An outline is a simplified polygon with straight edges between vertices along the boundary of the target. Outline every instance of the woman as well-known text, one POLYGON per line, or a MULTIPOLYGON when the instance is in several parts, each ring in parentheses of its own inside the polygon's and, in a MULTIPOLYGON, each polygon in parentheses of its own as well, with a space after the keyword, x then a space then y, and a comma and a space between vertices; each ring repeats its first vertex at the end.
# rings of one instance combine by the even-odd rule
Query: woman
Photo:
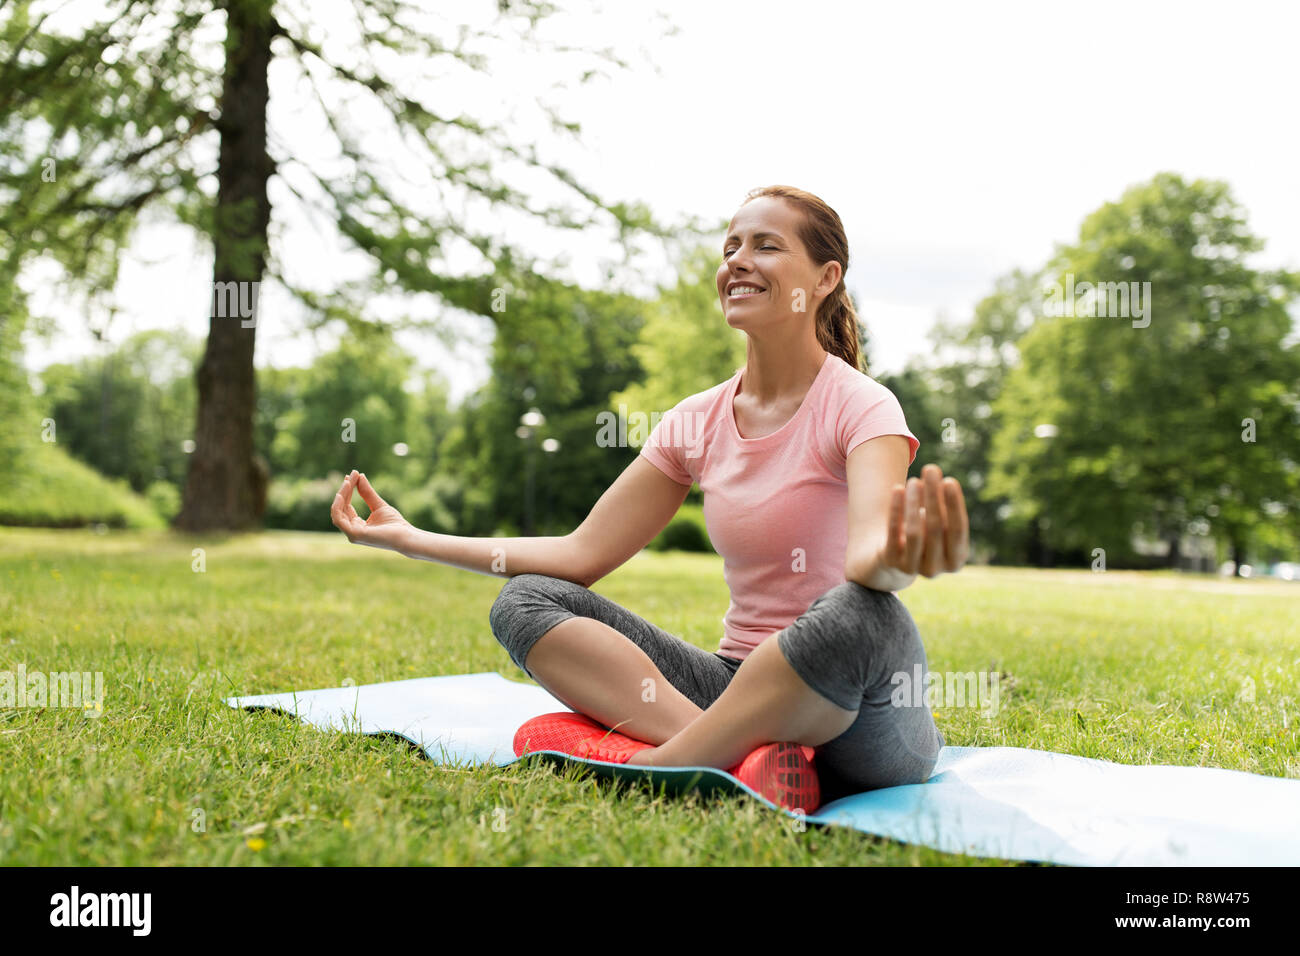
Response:
POLYGON ((603 495, 578 529, 563 537, 465 538, 415 530, 355 471, 345 480, 332 508, 333 521, 351 541, 508 579, 489 615, 491 628, 517 665, 575 712, 538 717, 518 729, 515 752, 553 750, 630 765, 723 767, 780 805, 809 812, 830 796, 927 780, 943 742, 928 706, 894 700, 895 676, 927 668, 921 636, 895 593, 922 576, 958 571, 968 556, 968 522, 960 485, 929 464, 920 479, 906 476, 918 446, 892 393, 860 371, 856 317, 844 283, 849 248, 839 216, 819 198, 788 186, 751 191, 729 225, 716 280, 727 324, 747 334, 747 364, 727 381, 682 400, 656 425, 637 457, 603 495), (695 481, 702 487, 706 523, 732 596, 717 653, 687 643, 588 589, 647 545, 675 514, 695 481), (373 511, 363 522, 351 506, 354 488, 373 511))

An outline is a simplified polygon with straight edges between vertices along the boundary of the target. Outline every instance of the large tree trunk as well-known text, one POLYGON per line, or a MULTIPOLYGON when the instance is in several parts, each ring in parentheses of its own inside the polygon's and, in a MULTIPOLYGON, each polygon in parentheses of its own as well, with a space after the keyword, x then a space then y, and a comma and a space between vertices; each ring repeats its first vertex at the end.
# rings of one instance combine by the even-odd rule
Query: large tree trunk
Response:
POLYGON ((265 507, 266 466, 254 458, 253 437, 255 386, 253 361, 258 289, 265 267, 270 209, 266 184, 274 168, 266 149, 266 120, 271 39, 277 30, 268 0, 226 0, 227 28, 224 86, 218 127, 221 135, 214 231, 214 281, 209 336, 197 376, 198 395, 197 422, 182 508, 174 524, 185 531, 256 528, 265 507), (252 304, 251 319, 228 307, 231 301, 252 304), (218 290, 238 289, 234 297, 218 294, 218 290))

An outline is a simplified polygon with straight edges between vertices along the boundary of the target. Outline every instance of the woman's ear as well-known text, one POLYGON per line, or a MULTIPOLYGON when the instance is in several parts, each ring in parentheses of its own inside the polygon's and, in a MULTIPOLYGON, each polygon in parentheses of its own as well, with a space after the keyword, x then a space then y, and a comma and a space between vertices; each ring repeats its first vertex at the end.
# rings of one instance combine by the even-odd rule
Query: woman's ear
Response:
POLYGON ((822 295, 829 296, 838 286, 843 275, 843 271, 839 261, 831 260, 822 267, 818 283, 814 291, 814 295, 822 295))

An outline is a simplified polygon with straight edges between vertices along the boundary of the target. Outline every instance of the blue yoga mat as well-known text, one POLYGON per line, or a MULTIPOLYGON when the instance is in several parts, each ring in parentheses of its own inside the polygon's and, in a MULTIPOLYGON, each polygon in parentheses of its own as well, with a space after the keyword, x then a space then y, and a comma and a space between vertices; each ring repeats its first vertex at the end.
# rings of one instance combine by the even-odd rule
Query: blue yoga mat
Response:
MULTIPOLYGON (((1300 781, 1221 769, 1157 765, 1133 766, 1044 751, 1006 747, 979 748, 946 746, 928 783, 869 791, 837 799, 805 817, 806 823, 845 826, 903 842, 983 857, 1077 865, 1300 865, 1300 781)), ((518 760, 511 747, 515 730, 532 716, 569 709, 539 686, 511 681, 491 672, 227 699, 231 707, 278 710, 324 729, 405 738, 439 764, 506 766, 518 760)), ((583 764, 605 777, 647 779, 674 792, 690 788, 746 793, 778 812, 793 817, 724 771, 710 767, 646 768, 584 760, 552 751, 539 751, 524 758, 583 764)))

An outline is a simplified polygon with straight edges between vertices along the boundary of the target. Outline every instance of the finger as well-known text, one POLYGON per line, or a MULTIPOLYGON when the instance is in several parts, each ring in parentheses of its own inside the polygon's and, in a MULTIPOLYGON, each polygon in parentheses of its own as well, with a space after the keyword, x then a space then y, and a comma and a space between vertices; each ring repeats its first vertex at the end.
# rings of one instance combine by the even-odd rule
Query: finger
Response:
POLYGON ((905 505, 905 486, 898 483, 891 491, 885 553, 885 561, 888 567, 897 567, 903 557, 905 545, 904 525, 905 505))
POLYGON ((920 573, 928 577, 941 573, 944 568, 945 558, 944 530, 946 522, 946 515, 941 496, 941 469, 932 464, 924 466, 923 473, 925 512, 925 544, 920 565, 920 573))
POLYGON ((387 504, 374 490, 363 473, 358 476, 358 489, 366 505, 373 511, 387 504))
POLYGON ((920 479, 914 477, 909 479, 907 484, 904 522, 905 544, 901 569, 909 574, 916 574, 921 557, 924 540, 924 528, 922 512, 922 484, 920 479))
POLYGON ((340 494, 342 512, 345 518, 349 520, 360 521, 359 517, 352 503, 354 491, 355 477, 349 476, 344 482, 340 494))
POLYGON ((333 524, 351 538, 354 532, 352 521, 356 514, 349 515, 350 507, 346 502, 343 488, 336 495, 331 506, 331 517, 333 524))
POLYGON ((944 488, 948 519, 945 546, 948 570, 956 571, 966 562, 969 551, 969 523, 962 490, 959 482, 955 478, 949 477, 944 480, 944 488))
POLYGON ((346 477, 339 487, 336 493, 336 498, 335 500, 341 504, 345 500, 348 487, 348 480, 346 477))

